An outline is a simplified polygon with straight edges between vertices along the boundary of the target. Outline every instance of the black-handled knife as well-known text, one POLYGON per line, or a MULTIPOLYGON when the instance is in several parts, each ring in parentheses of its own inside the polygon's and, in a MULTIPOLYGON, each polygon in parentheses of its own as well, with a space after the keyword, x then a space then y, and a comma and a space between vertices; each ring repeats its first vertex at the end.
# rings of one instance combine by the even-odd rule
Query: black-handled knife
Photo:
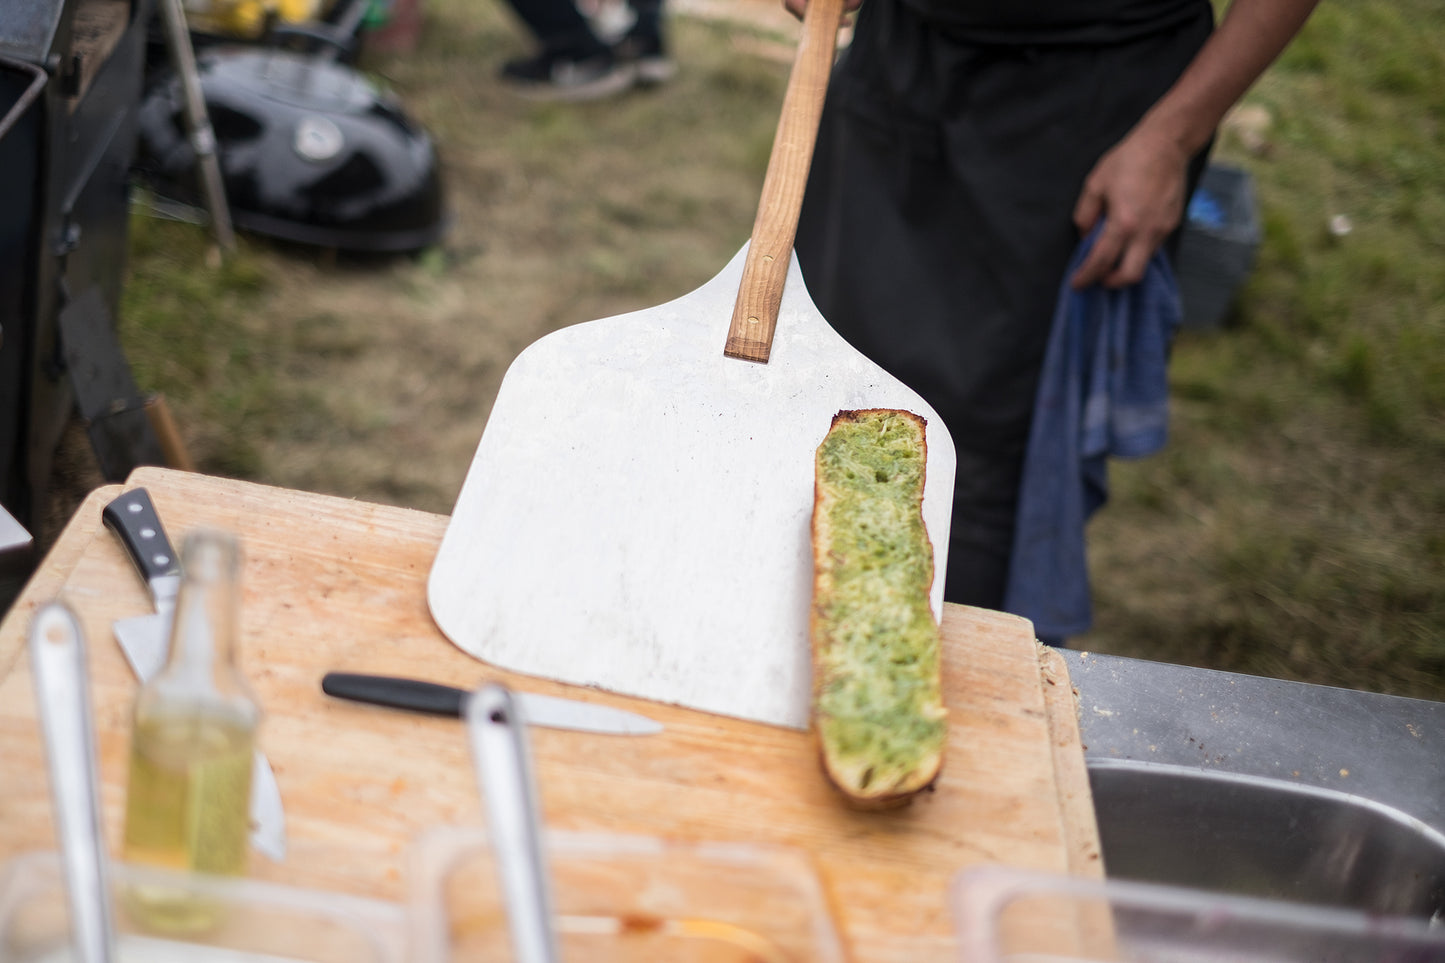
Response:
POLYGON ((329 672, 322 679, 322 691, 331 696, 387 707, 452 717, 461 717, 468 692, 463 689, 421 680, 354 673, 329 672))
MULTIPOLYGON (((344 672, 329 672, 323 677, 321 685, 323 692, 334 697, 386 707, 458 718, 463 717, 470 690, 416 679, 344 672)), ((513 692, 523 719, 528 725, 604 734, 627 735, 646 735, 662 731, 663 726, 654 720, 633 712, 575 700, 530 693, 513 692)))
POLYGON ((103 523, 118 537, 151 593, 156 608, 162 617, 162 621, 168 625, 180 583, 180 565, 178 556, 169 539, 147 490, 143 488, 136 488, 121 495, 105 506, 102 512, 103 523))
MULTIPOLYGON (((170 629, 181 581, 181 565, 148 492, 142 487, 124 492, 102 509, 102 521, 115 534, 148 587, 156 609, 154 613, 117 620, 113 625, 113 633, 139 681, 145 683, 161 670, 167 658, 170 629)), ((285 858, 286 844, 284 811, 275 775, 263 751, 255 751, 251 793, 252 842, 259 851, 278 862, 285 858)))

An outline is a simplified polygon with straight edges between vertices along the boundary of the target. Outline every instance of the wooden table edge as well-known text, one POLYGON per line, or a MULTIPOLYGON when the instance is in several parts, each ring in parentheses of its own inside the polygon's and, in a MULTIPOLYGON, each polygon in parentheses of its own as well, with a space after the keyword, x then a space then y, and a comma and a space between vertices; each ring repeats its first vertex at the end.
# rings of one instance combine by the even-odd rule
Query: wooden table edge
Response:
POLYGON ((23 640, 28 637, 28 623, 41 606, 61 598, 63 588, 91 542, 90 537, 81 537, 77 530, 101 526, 100 512, 103 505, 116 497, 129 486, 129 482, 102 486, 93 490, 87 495, 49 548, 0 623, 0 639, 14 638, 19 642, 12 651, 0 651, 0 679, 8 677, 24 650, 23 640), (23 624, 17 629, 11 621, 23 624))
POLYGON ((1053 648, 1039 642, 1040 667, 1057 783, 1060 791, 1064 838, 1068 854, 1068 870, 1071 875, 1100 878, 1104 875, 1102 851, 1092 797, 1089 792, 1067 792, 1065 786, 1088 786, 1087 768, 1081 746, 1078 700, 1063 656, 1053 648))
MULTIPOLYGON (((1059 803, 1060 830, 1066 854, 1066 871, 1073 876, 1102 877, 1103 869, 1092 801, 1087 789, 1087 775, 1079 738, 1077 705, 1066 663, 1056 650, 1038 644, 1038 683, 1043 695, 1043 706, 1059 803), (1064 792, 1065 786, 1085 786, 1082 791, 1064 792)), ((173 470, 147 468, 137 470, 122 484, 104 486, 90 493, 72 517, 0 625, 0 636, 13 643, 0 649, 0 680, 9 676, 24 651, 25 625, 11 626, 10 619, 28 621, 41 605, 61 595, 88 547, 104 534, 99 511, 123 490, 145 485, 164 487, 168 476, 184 474, 173 470)), ((990 620, 1017 620, 1017 616, 989 612, 990 620)), ((820 872, 819 877, 832 901, 828 875, 820 872)), ((855 951, 849 940, 843 940, 851 960, 855 951)), ((429 516, 435 523, 441 516, 429 516)), ((845 936, 840 923, 839 937, 845 936)))

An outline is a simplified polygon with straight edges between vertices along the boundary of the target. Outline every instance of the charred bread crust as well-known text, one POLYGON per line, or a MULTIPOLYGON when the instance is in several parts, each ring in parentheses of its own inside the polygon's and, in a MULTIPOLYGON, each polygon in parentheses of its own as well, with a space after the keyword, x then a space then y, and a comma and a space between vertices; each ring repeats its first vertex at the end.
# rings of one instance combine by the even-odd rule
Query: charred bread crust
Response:
POLYGON ((929 600, 934 571, 932 551, 921 513, 927 447, 925 418, 895 408, 838 411, 816 456, 812 533, 814 560, 813 604, 810 611, 813 669, 813 726, 824 771, 851 807, 871 810, 897 808, 934 784, 942 768, 947 727, 941 692, 940 634, 929 600))

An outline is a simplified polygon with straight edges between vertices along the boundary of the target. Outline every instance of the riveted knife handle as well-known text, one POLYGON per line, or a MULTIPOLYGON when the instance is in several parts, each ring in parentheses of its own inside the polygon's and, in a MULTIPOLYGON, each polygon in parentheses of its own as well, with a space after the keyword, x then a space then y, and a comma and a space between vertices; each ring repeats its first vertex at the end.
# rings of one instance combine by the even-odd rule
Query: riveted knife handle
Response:
POLYGON ((138 488, 126 492, 111 502, 103 509, 102 520, 118 537, 146 583, 150 584, 158 578, 178 575, 180 570, 178 557, 162 525, 154 505, 146 489, 138 488))
POLYGON ((414 679, 342 672, 329 672, 322 678, 322 691, 331 696, 375 705, 452 717, 462 717, 465 700, 469 693, 464 689, 414 679))

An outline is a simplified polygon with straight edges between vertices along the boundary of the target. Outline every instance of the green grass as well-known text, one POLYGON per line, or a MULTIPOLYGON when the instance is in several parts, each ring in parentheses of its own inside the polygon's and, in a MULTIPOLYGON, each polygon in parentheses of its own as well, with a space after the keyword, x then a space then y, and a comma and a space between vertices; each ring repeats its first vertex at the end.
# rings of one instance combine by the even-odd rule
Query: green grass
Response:
MULTIPOLYGON (((1113 467, 1113 502, 1090 526, 1098 628, 1075 644, 1094 650, 1445 700, 1445 25, 1436 0, 1322 4, 1297 41, 1246 99, 1271 115, 1266 154, 1249 153, 1226 133, 1217 154, 1253 174, 1265 232, 1255 269, 1226 328, 1185 331, 1174 353, 1172 441, 1159 456, 1113 467), (1327 228, 1342 213, 1354 228, 1341 238, 1327 228)), ((439 510, 446 497, 413 476, 439 469, 398 460, 373 477, 341 454, 354 448, 422 452, 421 437, 470 413, 527 338, 500 323, 520 310, 537 314, 539 330, 653 304, 690 290, 721 266, 748 231, 777 114, 785 67, 735 50, 737 29, 679 19, 680 78, 662 92, 596 105, 523 107, 496 88, 494 66, 525 48, 516 27, 490 3, 430 0, 422 50, 369 65, 396 87, 441 144, 452 187, 474 224, 439 250, 391 264, 339 265, 250 242, 224 267, 208 262, 199 230, 138 217, 122 333, 141 385, 171 398, 204 470, 439 510), (321 285, 395 298, 396 322, 414 325, 380 350, 400 353, 418 343, 414 412, 379 388, 374 398, 338 398, 335 389, 377 352, 372 328, 343 309, 285 300, 321 285), (483 363, 443 339, 459 316, 499 348, 483 363), (460 316, 445 313, 465 280, 470 301, 460 316), (443 376, 466 362, 462 388, 447 387, 443 376)), ((448 457, 460 473, 471 448, 448 457)))
POLYGON ((1095 525, 1096 587, 1100 596, 1099 628, 1088 643, 1103 650, 1439 699, 1445 696, 1445 287, 1445 26, 1430 0, 1395 0, 1383 4, 1322 4, 1295 43, 1246 99, 1272 116, 1268 153, 1251 156, 1225 136, 1217 156, 1246 167, 1254 175, 1265 231, 1257 266, 1226 331, 1185 333, 1173 362, 1174 418, 1170 450, 1157 458, 1116 468, 1117 498, 1095 525), (1137 572, 1148 550, 1127 544, 1173 531, 1189 558, 1161 563, 1174 578, 1137 572), (1205 588, 1193 599, 1154 605, 1189 575, 1205 588), (1351 233, 1336 237, 1327 226, 1340 213, 1351 221, 1351 233))
POLYGON ((722 267, 748 234, 774 128, 787 66, 737 52, 732 42, 752 31, 688 19, 678 20, 673 36, 685 68, 666 88, 596 104, 550 105, 522 101, 500 87, 495 72, 503 59, 524 52, 528 42, 500 5, 459 0, 428 0, 426 32, 415 55, 366 58, 364 66, 382 85, 392 87, 437 143, 456 225, 444 244, 411 258, 359 260, 242 238, 240 251, 223 266, 211 255, 205 230, 138 214, 120 331, 142 387, 166 394, 201 470, 443 511, 451 505, 476 437, 464 426, 484 417, 505 366, 529 341, 561 325, 661 303, 686 293, 722 267), (413 456, 390 467, 399 449, 413 456), (432 440, 450 433, 444 452, 432 440))
POLYGON ((262 470, 256 444, 258 437, 281 413, 276 404, 276 367, 285 347, 258 332, 255 311, 267 286, 266 278, 243 240, 241 253, 222 264, 211 253, 204 235, 191 225, 137 216, 132 218, 130 269, 123 296, 122 327, 126 350, 139 385, 165 395, 172 404, 193 413, 188 423, 207 426, 203 436, 189 441, 209 470, 249 478, 262 470))

